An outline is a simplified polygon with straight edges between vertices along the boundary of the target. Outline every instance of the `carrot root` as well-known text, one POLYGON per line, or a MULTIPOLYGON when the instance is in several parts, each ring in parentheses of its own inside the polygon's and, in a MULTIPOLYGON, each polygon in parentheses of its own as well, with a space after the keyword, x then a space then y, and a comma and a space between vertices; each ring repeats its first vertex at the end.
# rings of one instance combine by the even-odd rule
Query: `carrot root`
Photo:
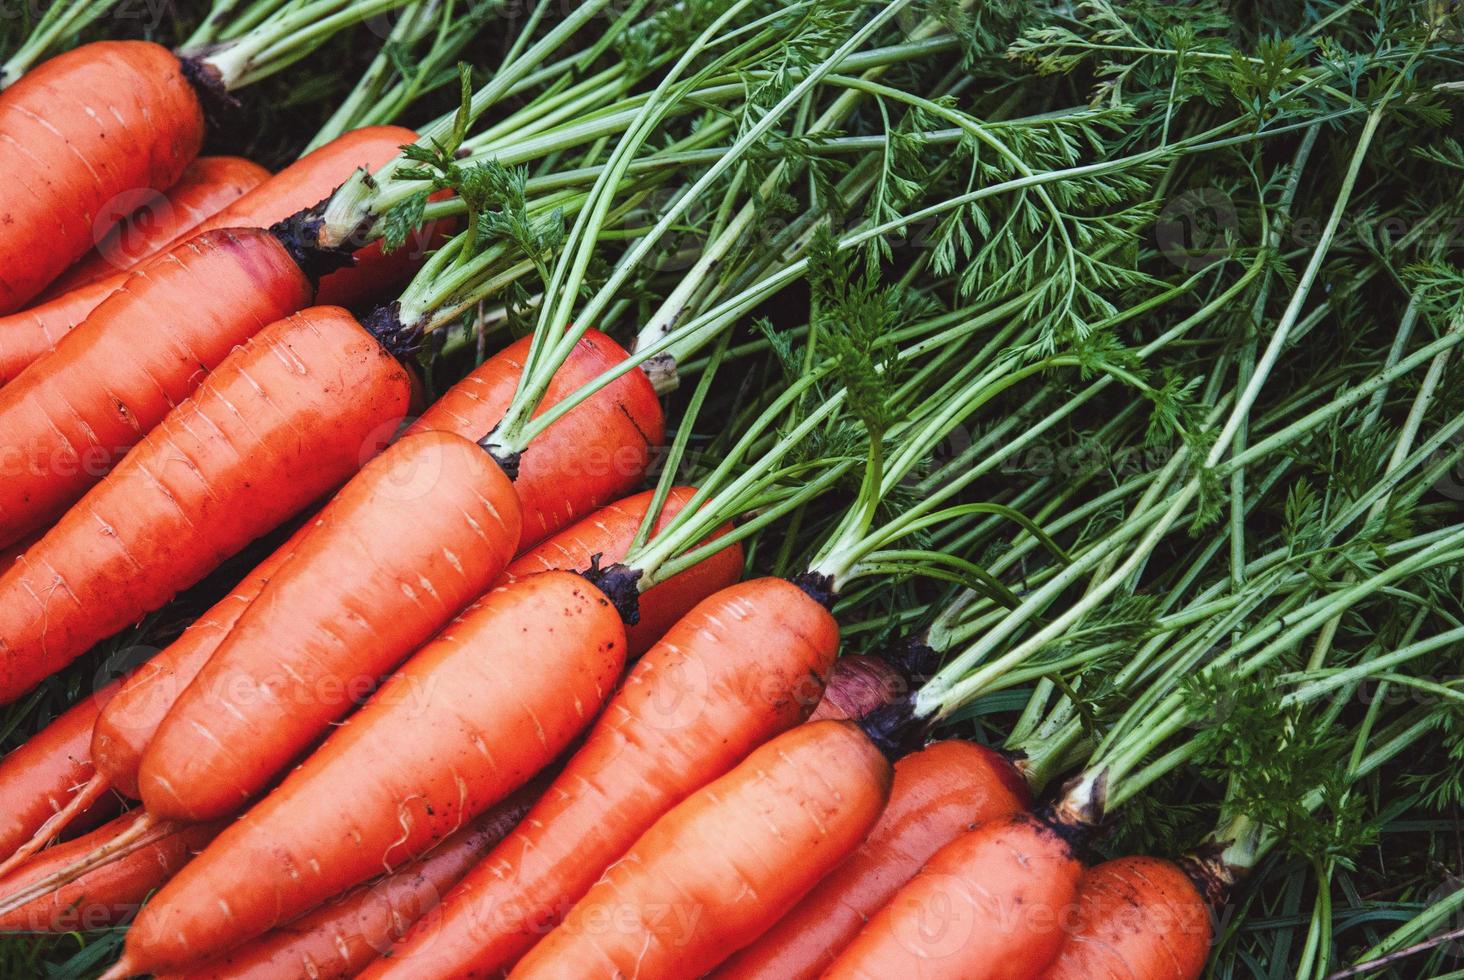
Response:
POLYGON ((0 880, 44 847, 47 842, 59 834, 78 816, 83 813, 101 798, 109 789, 108 781, 100 774, 95 774, 74 794, 69 802, 41 825, 28 841, 19 848, 8 858, 0 862, 0 880))

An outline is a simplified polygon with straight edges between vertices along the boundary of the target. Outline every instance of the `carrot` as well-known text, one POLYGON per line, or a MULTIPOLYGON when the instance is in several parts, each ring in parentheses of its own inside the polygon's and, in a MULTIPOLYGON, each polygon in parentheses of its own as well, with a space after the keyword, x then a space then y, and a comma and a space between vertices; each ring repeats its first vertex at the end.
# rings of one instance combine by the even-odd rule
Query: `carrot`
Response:
MULTIPOLYGON (((493 589, 408 662, 273 791, 228 828, 144 908, 128 934, 124 955, 109 977, 180 969, 254 938, 381 871, 391 872, 511 793, 558 756, 599 711, 624 666, 624 630, 610 602, 579 575, 551 571, 493 589)), ((251 734, 250 749, 274 737, 263 729, 251 734)))
POLYGON ((520 531, 513 486, 490 456, 473 443, 447 433, 424 433, 404 439, 369 464, 322 510, 315 527, 262 590, 165 718, 143 756, 139 780, 141 800, 157 816, 200 821, 231 813, 265 787, 402 660, 493 584, 510 560, 520 531))
POLYGON ((25 538, 6 547, 0 549, 0 574, 18 559, 40 536, 36 535, 25 538))
MULTIPOLYGON (((138 794, 137 777, 141 756, 164 717, 283 560, 313 523, 313 519, 255 570, 228 596, 197 620, 174 644, 141 667, 96 720, 91 752, 98 768, 118 791, 135 798, 138 794)), ((499 582, 549 570, 577 570, 588 567, 590 555, 601 553, 612 559, 623 556, 653 494, 649 491, 607 507, 535 547, 510 563, 499 582)), ((637 657, 697 601, 736 580, 741 564, 741 546, 732 546, 641 596, 641 622, 626 630, 630 657, 637 657)), ((693 492, 690 488, 674 488, 663 509, 661 523, 672 518, 693 492)))
POLYGON ((184 171, 178 182, 163 192, 142 189, 111 201, 94 222, 95 246, 48 287, 41 298, 55 298, 71 290, 125 272, 176 243, 182 235, 195 233, 199 225, 271 177, 267 169, 240 156, 197 157, 184 171))
POLYGON ((580 978, 594 976, 647 976, 665 980, 698 978, 732 950, 746 944, 775 922, 858 844, 874 825, 889 796, 892 767, 873 742, 851 722, 825 721, 800 726, 761 746, 732 771, 704 787, 657 821, 566 915, 564 922, 523 958, 509 976, 516 978, 580 978))
POLYGON ((305 915, 222 957, 157 980, 269 980, 289 976, 308 977, 312 980, 341 980, 354 976, 440 901, 443 893, 449 889, 519 822, 536 796, 536 781, 511 795, 400 871, 356 888, 305 915))
MULTIPOLYGON (((664 436, 664 415, 645 373, 631 370, 543 432, 524 455, 514 480, 523 516, 521 551, 633 489, 643 479, 653 447, 660 445, 664 436)), ((532 338, 526 336, 491 358, 442 396, 408 431, 446 430, 476 441, 489 432, 503 416, 518 385, 532 338)), ((556 373, 537 411, 544 411, 629 355, 609 337, 591 328, 556 373)))
MULTIPOLYGON (((8 384, 33 363, 53 350, 64 337, 81 325, 94 310, 117 291, 116 283, 109 279, 76 288, 56 298, 0 318, 0 385, 8 384)), ((125 283, 128 274, 119 272, 117 279, 125 283)))
POLYGON ((290 517, 355 471, 405 411, 411 394, 407 372, 342 309, 321 306, 277 322, 226 359, 199 390, 144 439, 114 471, 0 578, 0 702, 12 700, 107 636, 206 576, 225 558, 290 517))
POLYGON ((0 94, 0 169, 11 182, 0 206, 0 313, 10 313, 32 298, 94 245, 94 219, 117 195, 143 188, 162 191, 174 185, 202 146, 204 119, 199 101, 176 56, 159 45, 140 41, 106 41, 88 44, 47 60, 0 94))
MULTIPOLYGON (((145 898, 171 877, 221 829, 220 823, 187 826, 176 825, 151 843, 99 867, 59 889, 0 916, 0 932, 22 931, 61 932, 96 929, 119 923, 134 914, 145 898)), ((132 810, 91 833, 53 847, 0 881, 0 890, 18 888, 45 875, 132 828, 145 816, 142 810, 132 810)))
POLYGON ((1212 931, 1209 906, 1185 872, 1171 862, 1155 858, 1135 856, 1109 861, 1088 869, 1080 883, 1074 915, 1058 957, 1041 977, 1045 980, 1194 980, 1202 974, 1211 947, 1212 931))
POLYGON ((912 980, 1025 980, 1036 977, 1055 959, 1062 941, 1065 919, 1075 898, 1082 868, 1065 839, 1047 823, 1029 814, 1017 814, 985 823, 940 849, 862 930, 823 975, 827 980, 905 978, 912 980))
POLYGON ((121 682, 114 681, 81 700, 54 719, 43 729, 0 761, 0 798, 6 801, 0 813, 0 859, 8 858, 24 844, 56 813, 64 808, 77 790, 91 779, 94 771, 89 749, 94 724, 100 713, 118 692, 121 682))
POLYGON ((59 517, 195 388, 238 345, 265 326, 307 305, 311 286, 293 258, 273 235, 260 231, 238 230, 205 234, 130 277, 125 288, 106 301, 77 329, 66 336, 52 353, 33 364, 0 391, 0 432, 4 432, 5 481, 0 481, 0 543, 7 544, 59 517))
MULTIPOLYGON (((400 126, 378 125, 350 131, 307 154, 197 228, 195 233, 230 227, 270 227, 323 201, 357 169, 377 170, 398 155, 401 146, 417 141, 418 133, 400 126)), ((377 296, 406 277, 419 264, 431 242, 442 240, 451 223, 429 223, 401 248, 385 254, 377 241, 355 251, 353 264, 322 276, 315 302, 325 305, 354 306, 377 296)))
POLYGON ((826 610, 786 580, 769 578, 734 585, 701 602, 640 660, 564 770, 513 833, 448 895, 439 911, 363 975, 370 977, 496 975, 522 956, 651 825, 688 796, 729 771, 765 740, 798 724, 813 706, 838 648, 838 627, 826 610))
POLYGON ((98 715, 91 730, 90 752, 98 774, 114 789, 133 799, 139 798, 138 775, 142 754, 170 709, 225 638, 245 610, 313 526, 313 517, 238 583, 232 591, 194 621, 172 644, 152 657, 120 685, 120 689, 98 715))
POLYGON ((781 980, 818 977, 852 940, 870 916, 882 908, 936 851, 979 823, 1021 811, 1030 804, 1027 788, 1010 764, 996 752, 966 741, 941 741, 896 761, 891 798, 877 825, 853 853, 772 928, 721 966, 711 976, 723 980, 760 977, 781 980))
MULTIPOLYGON (((623 560, 656 493, 648 490, 605 507, 538 544, 513 561, 503 574, 506 580, 553 569, 586 571, 594 558, 602 564, 623 560)), ((638 623, 627 627, 628 654, 634 659, 649 650, 670 628, 704 598, 736 582, 742 573, 743 553, 740 544, 734 544, 640 595, 638 623)), ((689 487, 674 487, 668 494, 652 533, 658 533, 690 500, 696 489, 689 487)))
MULTIPOLYGON (((163 255, 180 248, 202 233, 230 228, 268 228, 319 201, 360 166, 376 167, 395 155, 398 144, 416 139, 411 130, 389 126, 373 126, 347 133, 301 158, 194 228, 186 230, 169 243, 163 255)), ((7 317, 0 317, 0 384, 6 384, 34 361, 46 354, 128 281, 129 271, 120 271, 7 317)), ((422 254, 424 237, 384 257, 375 243, 357 252, 355 268, 337 270, 324 276, 315 301, 321 305, 353 305, 402 277, 407 265, 422 254)))
POLYGON ((28 844, 0 866, 0 877, 15 865, 10 862, 26 857, 60 831, 97 808, 94 803, 110 790, 137 799, 140 757, 168 711, 261 588, 314 523, 307 521, 291 538, 251 572, 236 589, 191 624, 173 644, 153 656, 129 677, 122 679, 98 715, 95 711, 78 737, 89 741, 90 765, 66 786, 70 800, 46 821, 51 825, 35 829, 28 844))

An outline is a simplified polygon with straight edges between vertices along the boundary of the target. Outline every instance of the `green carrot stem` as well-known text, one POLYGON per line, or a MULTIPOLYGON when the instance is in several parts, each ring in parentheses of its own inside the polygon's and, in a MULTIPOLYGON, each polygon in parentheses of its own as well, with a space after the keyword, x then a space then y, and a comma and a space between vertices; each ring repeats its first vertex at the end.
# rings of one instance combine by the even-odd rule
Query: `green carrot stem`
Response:
MULTIPOLYGON (((684 198, 666 210, 654 228, 619 262, 605 284, 574 318, 571 311, 589 261, 590 249, 583 245, 568 262, 561 263, 564 278, 550 284, 550 293, 562 297, 555 306, 544 306, 519 389, 510 407, 488 442, 495 452, 509 454, 521 452, 531 438, 530 423, 552 375, 586 329, 598 320, 606 305, 674 223, 680 219, 692 201, 698 197, 851 53, 863 45, 867 38, 906 7, 911 0, 894 0, 847 38, 830 56, 808 71, 802 79, 738 138, 728 155, 715 163, 689 188, 684 198)), ((703 37, 702 45, 710 42, 712 31, 741 7, 736 3, 703 37)), ((622 168, 638 142, 623 142, 622 168)), ((700 49, 694 44, 683 62, 700 49)), ((585 235, 581 242, 592 243, 594 235, 585 235)), ((677 75, 674 68, 662 86, 677 75)), ((619 178, 614 169, 605 176, 619 178)), ((595 227, 592 218, 586 227, 595 227)))
POLYGON ((0 66, 0 91, 12 84, 25 73, 38 61, 60 47, 73 41, 76 36, 113 6, 116 0, 57 0, 48 7, 27 38, 0 66))

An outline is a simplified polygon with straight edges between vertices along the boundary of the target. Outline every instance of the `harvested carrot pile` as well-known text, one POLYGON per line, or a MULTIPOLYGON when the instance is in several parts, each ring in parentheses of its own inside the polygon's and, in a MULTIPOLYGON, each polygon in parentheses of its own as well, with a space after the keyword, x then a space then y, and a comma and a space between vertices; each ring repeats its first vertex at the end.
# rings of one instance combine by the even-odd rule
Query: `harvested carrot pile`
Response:
POLYGON ((518 978, 1028 980, 1462 976, 1464 759, 1464 145, 1454 134, 1464 80, 1464 20, 1453 3, 1092 0, 188 0, 164 6, 53 0, 0 21, 0 464, 0 978, 518 978))

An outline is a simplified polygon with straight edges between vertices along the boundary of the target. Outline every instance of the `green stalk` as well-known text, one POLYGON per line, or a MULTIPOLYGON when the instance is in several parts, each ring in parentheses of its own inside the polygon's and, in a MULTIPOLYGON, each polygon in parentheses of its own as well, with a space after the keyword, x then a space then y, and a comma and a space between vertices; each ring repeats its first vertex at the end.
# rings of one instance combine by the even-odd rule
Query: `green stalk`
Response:
POLYGON ((28 38, 0 67, 0 91, 12 84, 23 75, 38 61, 71 42, 84 30, 112 7, 116 0, 54 0, 36 24, 28 38))
POLYGON ((251 30, 280 8, 293 0, 252 0, 243 13, 234 14, 240 0, 214 0, 209 12, 194 31, 178 49, 180 57, 196 56, 204 53, 216 43, 235 38, 251 30))
POLYGON ((197 59, 203 68, 216 73, 217 81, 224 91, 231 92, 270 76, 306 56, 339 31, 411 3, 420 3, 424 0, 311 0, 300 5, 291 4, 242 36, 211 50, 197 59))
MULTIPOLYGON (((484 445, 502 459, 520 454, 532 438, 530 422, 554 372, 586 330, 596 322, 608 303, 672 225, 682 217, 692 201, 698 197, 834 69, 876 31, 909 4, 910 0, 894 0, 844 41, 830 57, 820 62, 736 141, 728 155, 713 165, 691 187, 684 198, 666 211, 653 229, 619 262, 606 283, 575 317, 571 314, 593 245, 593 233, 582 235, 580 249, 569 262, 561 263, 563 279, 550 284, 549 293, 559 301, 544 307, 521 383, 509 410, 484 445)), ((626 141, 621 167, 626 166, 639 141, 626 141)), ((688 61, 699 47, 693 46, 682 61, 688 61)), ((733 5, 723 19, 728 19, 741 5, 733 5)), ((590 221, 586 230, 597 227, 590 221)), ((669 86, 663 81, 660 91, 669 86)), ((704 43, 711 39, 710 29, 704 43)))
MULTIPOLYGON (((508 95, 524 77, 604 10, 614 0, 584 0, 547 34, 511 63, 503 65, 489 82, 473 94, 462 121, 463 125, 470 126, 490 107, 508 95)), ((323 213, 319 244, 326 248, 338 247, 351 239, 373 214, 380 214, 384 209, 376 199, 375 188, 389 182, 393 171, 406 164, 399 158, 377 172, 375 176, 357 173, 333 194, 323 213)), ((457 124, 456 120, 444 118, 421 133, 416 145, 426 148, 445 144, 457 124)))
POLYGON ((383 87, 396 68, 393 49, 409 49, 428 34, 435 21, 437 28, 431 50, 418 69, 419 74, 430 72, 435 53, 450 43, 458 50, 473 34, 461 24, 452 33, 454 0, 423 0, 403 15, 394 26, 384 45, 377 53, 349 94, 305 147, 304 154, 331 141, 346 131, 394 119, 404 103, 384 108, 383 87))

